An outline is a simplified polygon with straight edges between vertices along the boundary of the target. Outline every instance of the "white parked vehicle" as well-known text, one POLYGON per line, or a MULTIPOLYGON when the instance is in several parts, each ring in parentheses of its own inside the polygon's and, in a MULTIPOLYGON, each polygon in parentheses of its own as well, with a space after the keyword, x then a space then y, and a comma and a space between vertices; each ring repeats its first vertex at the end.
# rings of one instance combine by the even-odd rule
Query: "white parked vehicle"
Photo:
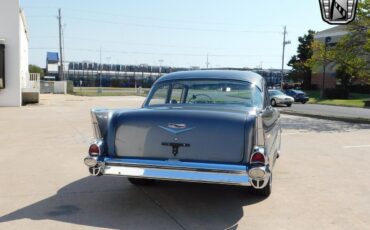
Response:
POLYGON ((269 95, 271 103, 271 105, 275 107, 275 106, 279 105, 284 104, 289 107, 293 104, 294 100, 294 98, 290 96, 286 95, 286 94, 279 90, 268 90, 269 95))

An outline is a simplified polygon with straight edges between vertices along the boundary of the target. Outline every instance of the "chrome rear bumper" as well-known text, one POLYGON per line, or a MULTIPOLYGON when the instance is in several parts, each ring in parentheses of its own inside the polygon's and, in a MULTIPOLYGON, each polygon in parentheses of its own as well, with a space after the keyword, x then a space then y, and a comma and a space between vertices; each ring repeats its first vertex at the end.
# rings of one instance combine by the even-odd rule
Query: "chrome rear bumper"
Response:
MULTIPOLYGON (((204 163, 186 162, 174 160, 166 160, 168 161, 158 160, 130 159, 113 158, 107 157, 96 159, 97 165, 89 170, 94 175, 108 175, 132 177, 164 180, 181 181, 194 182, 209 183, 248 186, 251 186, 251 179, 248 174, 248 167, 244 165, 218 164, 210 163, 204 163)), ((91 156, 84 159, 92 158, 91 156)))

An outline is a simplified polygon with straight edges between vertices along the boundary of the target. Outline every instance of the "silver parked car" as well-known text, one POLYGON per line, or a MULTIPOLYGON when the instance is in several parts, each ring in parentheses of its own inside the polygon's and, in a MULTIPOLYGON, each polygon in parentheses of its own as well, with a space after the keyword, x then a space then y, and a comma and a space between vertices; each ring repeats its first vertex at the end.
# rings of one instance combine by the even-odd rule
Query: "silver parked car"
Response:
POLYGON ((271 105, 274 107, 278 105, 282 105, 283 104, 289 107, 294 103, 294 98, 290 96, 286 95, 286 94, 279 90, 268 90, 269 98, 270 96, 271 105))
POLYGON ((279 154, 281 134, 279 115, 277 109, 271 107, 265 81, 261 76, 253 72, 231 71, 189 71, 172 73, 162 77, 156 81, 141 109, 120 109, 116 110, 98 109, 93 109, 91 113, 96 141, 90 145, 88 156, 83 161, 93 176, 110 175, 127 177, 132 184, 140 184, 152 182, 156 180, 167 180, 249 186, 253 192, 267 197, 271 192, 273 167, 279 154))

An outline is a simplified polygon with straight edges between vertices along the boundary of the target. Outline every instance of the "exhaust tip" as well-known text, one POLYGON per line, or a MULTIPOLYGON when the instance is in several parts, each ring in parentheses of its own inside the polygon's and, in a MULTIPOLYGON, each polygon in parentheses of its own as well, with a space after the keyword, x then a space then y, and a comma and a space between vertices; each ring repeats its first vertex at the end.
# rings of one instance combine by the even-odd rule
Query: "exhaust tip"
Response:
POLYGON ((90 171, 91 175, 95 176, 99 176, 103 175, 102 170, 103 172, 103 168, 100 166, 96 166, 94 167, 90 167, 89 169, 89 173, 90 171))

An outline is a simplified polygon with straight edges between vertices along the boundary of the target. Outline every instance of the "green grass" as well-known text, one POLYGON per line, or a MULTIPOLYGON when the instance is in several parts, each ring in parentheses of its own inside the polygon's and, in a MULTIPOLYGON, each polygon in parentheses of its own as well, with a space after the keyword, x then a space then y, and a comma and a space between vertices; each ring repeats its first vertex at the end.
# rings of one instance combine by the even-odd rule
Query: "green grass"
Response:
POLYGON ((369 99, 370 101, 370 95, 368 94, 362 94, 350 93, 350 98, 348 99, 321 99, 320 96, 320 91, 306 91, 308 95, 310 98, 309 103, 314 104, 334 105, 340 106, 357 107, 364 107, 365 103, 364 104, 364 100, 369 99))

